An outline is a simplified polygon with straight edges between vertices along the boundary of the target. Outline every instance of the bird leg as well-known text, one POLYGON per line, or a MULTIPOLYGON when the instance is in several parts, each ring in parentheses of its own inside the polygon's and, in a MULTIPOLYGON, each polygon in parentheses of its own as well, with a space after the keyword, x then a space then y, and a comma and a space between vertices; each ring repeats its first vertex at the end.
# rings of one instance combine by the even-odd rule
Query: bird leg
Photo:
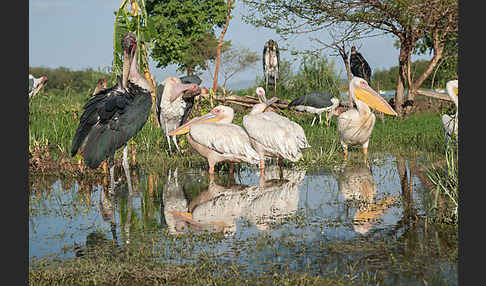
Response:
POLYGON ((264 178, 265 172, 265 163, 264 159, 261 159, 260 162, 260 174, 261 178, 264 178))
POLYGON ((348 151, 347 146, 342 148, 344 148, 344 161, 347 161, 348 157, 348 151))
POLYGON ((367 165, 367 155, 368 151, 366 146, 365 148, 363 145, 363 153, 364 157, 364 161, 367 165))
POLYGON ((213 181, 214 179, 214 165, 210 165, 209 168, 210 181, 213 181))
POLYGON ((315 115, 312 121, 311 126, 313 126, 316 119, 316 117, 315 115))
POLYGON ((130 174, 129 170, 128 155, 128 145, 125 145, 124 149, 123 150, 123 160, 122 164, 124 169, 126 178, 127 178, 127 182, 129 190, 129 194, 132 194, 132 187, 130 174))
POLYGON ((109 169, 110 177, 110 181, 109 192, 110 194, 114 194, 115 183, 114 176, 114 168, 115 166, 114 161, 114 157, 112 156, 111 155, 108 159, 109 169))
POLYGON ((234 169, 234 163, 230 162, 229 165, 229 177, 231 184, 235 185, 234 169))
POLYGON ((172 135, 172 140, 174 144, 176 147, 177 151, 181 152, 180 151, 179 146, 178 147, 176 135, 174 135, 173 137, 172 135))
POLYGON ((166 136, 167 142, 168 142, 169 152, 170 154, 171 150, 170 137, 168 136, 166 136))
POLYGON ((319 113, 319 123, 320 125, 322 121, 321 114, 322 113, 319 113))

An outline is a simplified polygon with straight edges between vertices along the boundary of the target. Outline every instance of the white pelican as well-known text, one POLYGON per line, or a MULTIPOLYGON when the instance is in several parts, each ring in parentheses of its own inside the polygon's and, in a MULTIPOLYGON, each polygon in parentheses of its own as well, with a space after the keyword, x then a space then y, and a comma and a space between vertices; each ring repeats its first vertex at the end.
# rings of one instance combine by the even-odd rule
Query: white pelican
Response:
POLYGON ((452 117, 447 114, 442 115, 442 122, 447 145, 451 137, 453 138, 453 142, 455 142, 455 138, 457 138, 458 134, 458 80, 452 80, 447 82, 446 86, 447 92, 449 96, 453 101, 456 107, 456 112, 452 117), (454 132, 454 138, 452 135, 454 132))
POLYGON ((250 140, 254 148, 258 153, 260 157, 260 168, 261 176, 264 177, 265 164, 264 163, 265 157, 278 157, 280 165, 283 158, 296 163, 302 156, 301 149, 311 147, 308 143, 303 129, 301 126, 285 117, 279 115, 273 112, 264 112, 267 107, 279 99, 275 97, 267 101, 265 95, 265 90, 261 87, 257 87, 256 92, 262 103, 255 104, 249 114, 243 117, 243 125, 250 137, 250 140))
MULTIPOLYGON (((187 89, 192 92, 190 93, 197 94, 201 92, 197 83, 182 83, 181 79, 176 77, 167 77, 157 89, 158 91, 156 103, 156 110, 159 122, 165 133, 167 133, 182 125, 182 121, 186 119, 192 107, 192 104, 188 105, 186 101, 181 97, 187 89)), ((178 151, 179 149, 176 136, 172 136, 172 140, 178 151)), ((167 135, 167 140, 169 147, 169 151, 171 151, 170 139, 167 135)))
POLYGON ((214 167, 216 163, 223 161, 236 162, 245 162, 253 164, 257 164, 260 158, 259 154, 254 150, 250 142, 248 135, 243 128, 231 123, 234 116, 234 112, 232 108, 227 106, 219 105, 208 113, 192 120, 176 129, 166 134, 166 136, 178 135, 188 133, 187 138, 190 145, 201 155, 208 159, 210 177, 214 177, 214 167))
MULTIPOLYGON (((322 121, 321 116, 322 112, 326 111, 328 112, 326 120, 326 124, 329 125, 329 122, 333 114, 336 114, 333 111, 338 107, 339 103, 338 99, 327 92, 315 92, 300 96, 291 101, 288 105, 288 107, 295 106, 295 110, 313 113, 319 116, 319 125, 322 121)), ((312 127, 317 117, 316 115, 312 121, 311 125, 312 127)))
POLYGON ((364 161, 367 162, 367 150, 370 138, 376 119, 375 115, 371 112, 370 107, 384 113, 397 116, 397 114, 387 102, 375 91, 371 88, 365 80, 359 77, 353 77, 349 85, 349 91, 351 98, 356 105, 356 108, 352 108, 340 114, 337 121, 337 128, 341 145, 343 146, 344 152, 344 160, 347 160, 348 152, 348 146, 355 145, 362 145, 364 157, 364 161))

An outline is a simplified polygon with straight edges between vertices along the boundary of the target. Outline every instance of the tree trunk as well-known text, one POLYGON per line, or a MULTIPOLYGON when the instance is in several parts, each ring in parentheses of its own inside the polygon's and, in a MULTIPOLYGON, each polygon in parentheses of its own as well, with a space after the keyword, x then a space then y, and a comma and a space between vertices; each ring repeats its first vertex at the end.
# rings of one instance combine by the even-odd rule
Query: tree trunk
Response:
POLYGON ((215 92, 217 91, 218 83, 218 77, 219 69, 221 58, 221 52, 223 44, 223 38, 226 32, 229 25, 230 18, 231 12, 231 0, 227 0, 227 9, 226 22, 224 27, 218 39, 217 54, 213 84, 213 91, 215 92))
POLYGON ((406 99, 413 100, 417 90, 420 88, 423 83, 431 73, 432 73, 442 57, 444 48, 443 46, 439 44, 434 42, 434 55, 433 57, 428 64, 426 69, 418 78, 418 79, 413 82, 409 89, 409 93, 406 99))
POLYGON ((401 118, 403 114, 403 110, 402 106, 404 102, 404 98, 405 84, 408 79, 408 66, 412 50, 413 44, 409 38, 402 37, 401 42, 399 56, 399 67, 397 84, 397 88, 395 98, 395 110, 401 118))
MULTIPOLYGON (((338 47, 339 53, 341 56, 344 63, 347 74, 348 81, 349 83, 352 79, 352 76, 348 59, 348 54, 345 49, 344 46, 342 47, 338 47)), ((350 94, 349 96, 349 89, 348 91, 348 106, 352 108, 353 104, 350 94)))

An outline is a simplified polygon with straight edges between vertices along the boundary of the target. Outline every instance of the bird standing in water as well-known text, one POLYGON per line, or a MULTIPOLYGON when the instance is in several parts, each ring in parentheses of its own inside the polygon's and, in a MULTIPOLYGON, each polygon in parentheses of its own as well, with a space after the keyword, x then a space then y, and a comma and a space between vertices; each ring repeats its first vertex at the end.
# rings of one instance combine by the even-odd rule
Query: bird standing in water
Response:
POLYGON ((254 149, 257 151, 260 157, 260 176, 264 177, 265 162, 264 161, 266 157, 278 157, 280 166, 282 163, 282 159, 286 159, 295 162, 301 159, 302 156, 301 149, 311 147, 308 143, 303 129, 301 126, 285 117, 279 115, 274 112, 265 112, 263 111, 279 99, 275 97, 269 100, 266 99, 265 92, 261 86, 256 89, 257 95, 262 103, 255 104, 249 114, 243 116, 243 125, 249 136, 254 149))
POLYGON ((224 105, 217 106, 208 113, 194 119, 165 135, 168 136, 179 135, 187 133, 187 141, 199 154, 208 160, 210 178, 214 178, 214 167, 216 163, 224 161, 235 163, 246 162, 252 164, 257 164, 260 158, 258 154, 253 148, 250 142, 248 135, 243 128, 232 123, 234 112, 232 108, 224 105))
POLYGON ((118 77, 117 85, 111 88, 105 89, 91 98, 86 104, 77 129, 73 139, 71 151, 72 156, 80 152, 84 159, 87 166, 93 169, 97 168, 107 158, 110 168, 110 193, 114 192, 114 153, 123 146, 123 166, 128 183, 129 189, 131 189, 127 150, 127 142, 137 134, 146 123, 152 105, 151 86, 144 77, 139 74, 136 57, 137 39, 133 34, 128 33, 123 37, 121 45, 123 50, 123 67, 122 78, 118 77))
POLYGON ((371 111, 370 107, 384 113, 397 116, 397 114, 391 107, 377 92, 372 89, 364 79, 355 76, 349 83, 349 92, 352 100, 356 106, 340 114, 337 121, 337 129, 340 142, 344 150, 344 160, 347 160, 348 154, 348 146, 355 145, 362 145, 364 157, 364 161, 367 162, 367 152, 369 141, 376 119, 375 115, 371 111))

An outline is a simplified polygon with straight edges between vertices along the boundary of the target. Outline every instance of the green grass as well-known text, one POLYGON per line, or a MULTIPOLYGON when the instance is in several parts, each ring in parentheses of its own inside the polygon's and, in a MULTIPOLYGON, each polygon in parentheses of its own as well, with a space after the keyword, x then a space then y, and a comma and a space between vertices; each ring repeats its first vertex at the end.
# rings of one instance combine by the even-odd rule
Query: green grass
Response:
MULTIPOLYGON (((82 113, 82 108, 89 97, 89 93, 74 93, 67 89, 59 94, 40 94, 31 100, 29 118, 29 151, 38 146, 47 147, 50 153, 56 158, 60 156, 69 156, 72 139, 78 124, 78 119, 82 113)), ((445 148, 439 113, 421 113, 402 118, 387 116, 384 122, 377 119, 370 141, 369 148, 370 158, 374 153, 409 154, 427 153, 431 156, 444 157, 445 148)), ((179 137, 179 144, 184 154, 168 154, 168 147, 166 139, 162 131, 155 123, 153 113, 151 113, 147 122, 143 128, 130 143, 136 145, 137 163, 146 166, 166 167, 171 166, 190 166, 194 164, 204 164, 205 160, 200 156, 188 145, 184 136, 179 137)), ((336 129, 336 117, 333 117, 329 127, 324 126, 324 122, 318 125, 310 126, 314 115, 301 113, 290 110, 280 110, 279 113, 298 123, 303 127, 309 143, 312 147, 303 151, 303 159, 296 164, 308 166, 310 165, 337 162, 341 161, 343 156, 336 129)), ((250 110, 237 105, 231 105, 235 110, 235 117, 233 123, 241 126, 243 117, 250 110)), ((211 106, 206 102, 202 102, 196 112, 194 109, 192 116, 198 116, 209 111, 211 106)), ((350 147, 350 156, 362 156, 361 146, 350 147)), ((72 163, 77 159, 72 158, 72 163)))

